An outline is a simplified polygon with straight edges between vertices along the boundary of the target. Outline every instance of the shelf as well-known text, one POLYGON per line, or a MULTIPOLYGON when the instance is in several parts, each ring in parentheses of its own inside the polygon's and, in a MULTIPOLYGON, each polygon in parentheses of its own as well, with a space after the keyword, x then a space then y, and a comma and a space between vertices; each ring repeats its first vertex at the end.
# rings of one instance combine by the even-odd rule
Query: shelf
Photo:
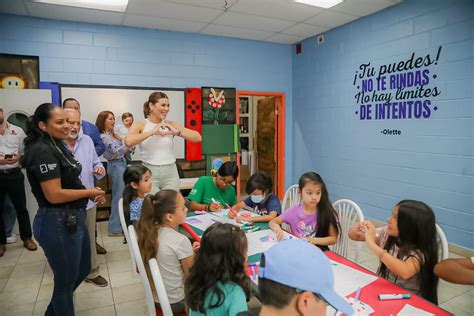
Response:
POLYGON ((240 137, 249 137, 250 136, 249 133, 240 133, 240 137))
POLYGON ((240 113, 240 117, 249 117, 249 113, 240 113))

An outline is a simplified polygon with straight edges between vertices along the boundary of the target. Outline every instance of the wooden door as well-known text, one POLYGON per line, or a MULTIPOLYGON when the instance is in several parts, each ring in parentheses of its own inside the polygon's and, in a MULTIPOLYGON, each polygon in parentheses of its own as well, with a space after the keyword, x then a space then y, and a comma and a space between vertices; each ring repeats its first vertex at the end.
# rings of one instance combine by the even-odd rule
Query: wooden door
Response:
POLYGON ((257 126, 255 135, 257 146, 257 170, 265 172, 273 178, 274 182, 274 192, 276 192, 276 186, 278 182, 277 175, 277 166, 276 162, 277 144, 276 138, 277 132, 276 118, 277 112, 276 101, 276 97, 267 97, 257 101, 257 126))

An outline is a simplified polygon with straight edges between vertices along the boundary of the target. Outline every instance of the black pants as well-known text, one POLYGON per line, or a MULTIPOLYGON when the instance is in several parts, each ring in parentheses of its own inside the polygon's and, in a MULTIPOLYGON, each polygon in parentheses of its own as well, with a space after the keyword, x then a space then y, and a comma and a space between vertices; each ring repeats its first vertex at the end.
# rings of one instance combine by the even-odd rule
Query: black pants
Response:
POLYGON ((5 194, 8 193, 16 210, 21 239, 24 241, 32 238, 32 231, 28 211, 26 207, 26 200, 24 180, 24 176, 20 169, 10 173, 0 173, 0 245, 6 244, 6 237, 2 215, 4 206, 5 194))

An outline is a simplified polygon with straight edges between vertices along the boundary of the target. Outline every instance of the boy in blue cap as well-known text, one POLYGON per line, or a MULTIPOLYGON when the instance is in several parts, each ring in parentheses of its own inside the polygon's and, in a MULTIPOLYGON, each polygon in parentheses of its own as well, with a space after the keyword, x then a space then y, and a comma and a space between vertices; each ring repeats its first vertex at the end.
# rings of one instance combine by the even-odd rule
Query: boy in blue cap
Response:
MULTIPOLYGON (((326 315, 326 303, 347 315, 353 315, 353 310, 346 300, 337 294, 334 289, 334 280, 332 268, 330 262, 320 249, 305 241, 298 239, 290 239, 278 243, 263 254, 260 263, 258 285, 262 306, 259 316, 298 315, 326 315)), ((242 313, 238 315, 251 315, 242 313)))

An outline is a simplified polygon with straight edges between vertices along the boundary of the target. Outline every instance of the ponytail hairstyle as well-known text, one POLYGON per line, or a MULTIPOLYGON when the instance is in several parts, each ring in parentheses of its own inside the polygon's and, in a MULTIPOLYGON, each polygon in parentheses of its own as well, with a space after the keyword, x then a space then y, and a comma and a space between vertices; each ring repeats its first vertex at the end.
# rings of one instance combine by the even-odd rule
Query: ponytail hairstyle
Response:
POLYGON ((143 108, 144 117, 147 118, 148 118, 151 112, 150 103, 154 104, 158 102, 160 98, 161 99, 164 98, 169 99, 167 95, 165 93, 161 92, 154 92, 152 93, 151 93, 148 100, 144 103, 143 108))
POLYGON ((194 263, 190 270, 188 278, 185 281, 185 296, 186 304, 193 310, 202 313, 206 313, 206 308, 211 309, 223 305, 225 298, 225 294, 218 286, 219 282, 223 283, 232 282, 240 286, 243 290, 246 296, 247 300, 250 298, 251 290, 250 280, 245 272, 245 265, 247 249, 247 239, 244 232, 240 227, 227 223, 222 223, 218 222, 211 225, 204 233, 201 242, 199 252, 196 253, 194 263), (209 306, 205 306, 205 298, 209 295, 214 295, 215 299, 211 302, 209 306))
MULTIPOLYGON (((412 257, 420 260, 420 289, 416 294, 437 305, 437 287, 439 279, 434 273, 434 267, 438 261, 438 246, 436 236, 436 231, 435 216, 433 210, 426 204, 420 201, 410 200, 402 200, 397 204, 398 208, 397 226, 399 233, 398 237, 389 236, 383 249, 390 253, 396 245, 400 248, 396 257, 401 260, 412 257)), ((385 264, 381 263, 378 273, 381 277, 388 278, 389 270, 385 264)))
POLYGON ((232 176, 234 180, 237 180, 237 178, 239 174, 239 169, 236 162, 234 161, 230 161, 223 163, 219 168, 216 175, 220 175, 222 177, 232 176))
POLYGON ((177 208, 178 192, 174 190, 164 189, 153 195, 151 194, 147 195, 144 201, 140 218, 137 225, 138 244, 150 283, 152 290, 156 292, 150 270, 147 263, 151 258, 155 258, 158 251, 158 229, 163 224, 166 214, 174 214, 177 208))
POLYGON ((329 234, 329 229, 331 225, 335 228, 338 235, 341 229, 338 216, 329 199, 329 196, 326 185, 320 175, 314 172, 306 172, 300 177, 299 182, 299 189, 301 195, 303 189, 308 183, 319 184, 321 187, 321 197, 317 207, 318 209, 316 221, 317 225, 316 230, 316 237, 327 237, 329 234))
POLYGON ((43 103, 37 107, 33 115, 28 118, 26 133, 27 135, 24 141, 25 149, 32 143, 48 135, 47 133, 41 130, 38 126, 39 122, 47 123, 51 119, 52 113, 58 107, 50 103, 43 103))
POLYGON ((147 171, 151 173, 150 169, 141 164, 130 164, 126 169, 123 175, 123 179, 125 186, 123 193, 123 207, 126 220, 130 218, 130 204, 133 200, 137 198, 138 194, 138 190, 134 189, 130 183, 135 183, 138 185, 141 180, 143 176, 147 171))
POLYGON ((100 133, 105 133, 105 121, 110 114, 114 116, 113 112, 109 111, 105 110, 107 111, 101 111, 98 115, 96 121, 96 125, 100 133))

